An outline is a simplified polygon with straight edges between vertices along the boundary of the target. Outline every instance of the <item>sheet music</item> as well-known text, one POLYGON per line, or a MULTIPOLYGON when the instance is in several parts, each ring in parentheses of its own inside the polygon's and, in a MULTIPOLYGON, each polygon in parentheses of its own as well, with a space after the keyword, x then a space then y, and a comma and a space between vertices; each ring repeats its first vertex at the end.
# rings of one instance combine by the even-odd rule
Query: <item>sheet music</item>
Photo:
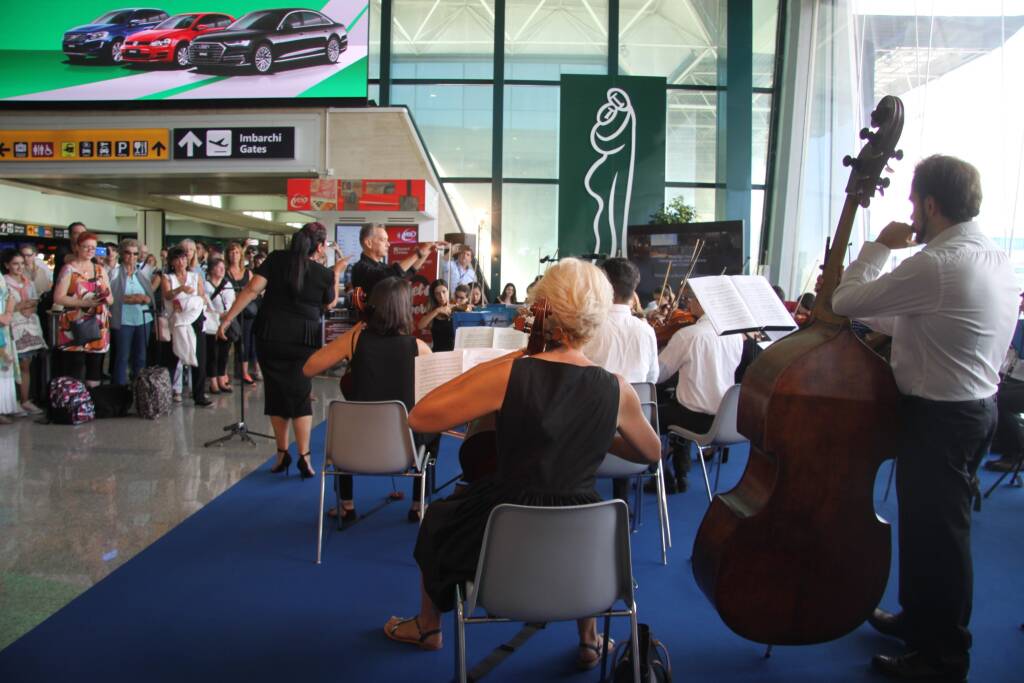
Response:
POLYGON ((463 352, 462 373, 467 372, 476 366, 480 364, 508 354, 510 350, 498 348, 476 348, 472 349, 465 349, 463 352))
POLYGON ((748 309, 752 312, 761 327, 781 327, 787 329, 793 329, 797 326, 791 315, 782 302, 775 293, 767 279, 761 276, 751 275, 737 275, 731 277, 731 282, 739 292, 748 309))
POLYGON ((491 348, 494 342, 494 327, 460 327, 456 330, 454 346, 455 349, 473 348, 491 348))
POLYGON ((419 402, 425 395, 437 387, 458 376, 463 372, 464 351, 451 351, 420 355, 415 358, 415 378, 414 389, 415 401, 419 402))
POLYGON ((494 327, 493 330, 493 339, 492 346, 497 349, 510 350, 515 350, 527 347, 529 337, 526 333, 511 327, 494 327))
POLYGON ((730 276, 705 276, 691 279, 687 282, 719 335, 760 328, 760 326, 751 314, 736 288, 732 283, 730 276))

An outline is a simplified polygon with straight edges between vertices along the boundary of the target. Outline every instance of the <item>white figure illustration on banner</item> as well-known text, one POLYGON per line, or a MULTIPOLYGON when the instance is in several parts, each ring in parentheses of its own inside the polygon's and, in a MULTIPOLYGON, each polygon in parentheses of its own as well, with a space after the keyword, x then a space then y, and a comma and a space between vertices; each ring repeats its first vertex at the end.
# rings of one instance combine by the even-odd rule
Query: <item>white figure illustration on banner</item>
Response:
POLYGON ((602 244, 608 244, 607 253, 611 256, 626 256, 626 235, 632 190, 636 145, 636 115, 628 94, 620 88, 611 88, 607 91, 606 100, 597 111, 594 124, 590 132, 590 143, 599 156, 589 169, 584 180, 586 192, 594 199, 597 205, 594 213, 593 226, 595 239, 594 253, 602 253, 602 244))

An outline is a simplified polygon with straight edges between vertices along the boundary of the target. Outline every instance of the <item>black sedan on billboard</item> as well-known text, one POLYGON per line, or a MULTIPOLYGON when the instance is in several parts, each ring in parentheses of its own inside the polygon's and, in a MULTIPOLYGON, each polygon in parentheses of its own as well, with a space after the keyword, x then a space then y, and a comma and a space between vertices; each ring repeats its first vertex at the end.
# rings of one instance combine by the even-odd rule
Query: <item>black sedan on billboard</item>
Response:
POLYGON ((318 59, 335 64, 349 44, 346 27, 317 11, 293 8, 254 11, 244 15, 223 31, 197 37, 189 46, 189 61, 199 71, 209 71, 229 67, 242 67, 254 69, 259 74, 268 74, 279 64, 301 60, 318 59))

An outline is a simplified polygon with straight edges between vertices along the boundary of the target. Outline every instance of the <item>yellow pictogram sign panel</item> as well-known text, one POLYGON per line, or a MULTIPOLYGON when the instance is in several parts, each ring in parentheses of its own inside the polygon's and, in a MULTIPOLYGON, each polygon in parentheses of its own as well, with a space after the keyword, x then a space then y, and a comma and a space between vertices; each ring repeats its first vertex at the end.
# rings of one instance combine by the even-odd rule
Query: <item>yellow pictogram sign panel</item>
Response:
POLYGON ((169 129, 93 129, 89 130, 0 130, 0 163, 13 161, 28 162, 51 161, 148 161, 168 159, 169 129))

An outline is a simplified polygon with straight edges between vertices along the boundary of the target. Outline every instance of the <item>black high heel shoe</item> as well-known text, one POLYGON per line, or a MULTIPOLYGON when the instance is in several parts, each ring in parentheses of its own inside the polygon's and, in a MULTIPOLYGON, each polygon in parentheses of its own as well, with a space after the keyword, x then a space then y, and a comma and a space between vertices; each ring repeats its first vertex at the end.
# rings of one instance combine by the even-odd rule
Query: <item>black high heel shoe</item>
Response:
POLYGON ((284 471, 287 477, 288 469, 292 461, 290 453, 285 450, 277 450, 277 454, 283 454, 283 458, 275 465, 270 468, 270 472, 276 474, 284 471))
POLYGON ((312 468, 310 462, 307 458, 311 458, 311 451, 304 454, 300 454, 296 462, 296 466, 302 480, 307 478, 311 478, 315 476, 315 472, 312 468))

